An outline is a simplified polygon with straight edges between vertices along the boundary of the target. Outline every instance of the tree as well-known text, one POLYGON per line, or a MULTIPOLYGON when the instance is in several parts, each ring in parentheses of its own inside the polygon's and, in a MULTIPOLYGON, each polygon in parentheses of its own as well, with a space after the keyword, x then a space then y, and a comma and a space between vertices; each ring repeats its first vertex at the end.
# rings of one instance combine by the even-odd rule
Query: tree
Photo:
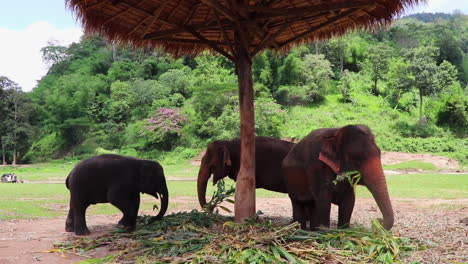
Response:
POLYGON ((5 77, 0 77, 0 90, 2 90, 2 114, 3 118, 1 126, 2 134, 1 140, 2 146, 2 161, 4 165, 6 163, 6 159, 5 155, 6 147, 10 146, 12 149, 12 165, 16 165, 18 160, 18 154, 19 150, 24 151, 28 148, 28 143, 31 136, 30 118, 32 111, 32 106, 29 99, 17 84, 5 77))
POLYGON ((323 99, 325 95, 328 83, 333 75, 331 64, 328 60, 326 60, 324 55, 322 54, 317 55, 313 54, 309 54, 304 57, 302 65, 301 79, 303 80, 303 84, 306 88, 306 90, 311 102, 319 101, 323 99))
POLYGON ((143 135, 149 138, 149 142, 156 145, 165 150, 169 150, 173 148, 176 142, 182 135, 181 129, 188 121, 187 115, 181 113, 180 109, 159 108, 146 122, 142 135, 143 135))
POLYGON ((341 77, 339 85, 340 90, 343 98, 343 102, 346 103, 351 102, 351 80, 350 73, 348 70, 344 70, 343 74, 341 77))
POLYGON ((68 48, 63 46, 57 45, 59 44, 55 41, 49 41, 47 44, 48 46, 41 48, 42 57, 43 61, 50 65, 57 64, 62 62, 70 58, 70 54, 68 48))
POLYGON ((346 54, 345 54, 347 50, 347 42, 344 37, 340 37, 338 38, 334 38, 328 41, 327 46, 327 53, 326 51, 327 60, 329 60, 334 67, 335 71, 340 77, 343 72, 346 54))
POLYGON ((414 76, 410 73, 409 68, 409 64, 403 58, 399 57, 393 59, 389 61, 389 65, 388 72, 386 77, 389 90, 389 94, 391 95, 391 102, 398 106, 400 99, 403 94, 413 90, 412 83, 414 80, 414 76))
POLYGON ((129 84, 130 83, 126 82, 117 81, 111 84, 111 91, 110 98, 108 106, 108 114, 112 119, 113 121, 118 122, 126 122, 129 118, 130 111, 134 98, 129 90, 129 84))
POLYGON ((2 76, 0 76, 0 114, 1 112, 0 119, 0 142, 2 149, 2 164, 6 166, 6 140, 5 136, 7 132, 7 128, 6 123, 7 115, 2 113, 7 113, 6 112, 8 107, 5 93, 5 89, 10 86, 14 84, 13 83, 12 81, 6 77, 2 76))
POLYGON ((301 76, 301 71, 302 63, 300 58, 299 53, 296 49, 288 54, 283 63, 278 69, 279 73, 279 77, 280 85, 300 85, 302 84, 300 76, 301 76))
POLYGON ((208 55, 208 53, 205 53, 195 58, 197 65, 198 65, 196 69, 192 71, 194 78, 194 86, 199 86, 209 84, 231 83, 235 83, 236 78, 233 74, 232 69, 228 69, 223 67, 223 63, 224 57, 218 56, 208 55))
POLYGON ((270 63, 267 52, 264 52, 259 55, 255 57, 254 58, 252 69, 253 76, 254 82, 260 83, 270 87, 273 85, 273 80, 272 71, 270 63))
POLYGON ((373 82, 372 94, 377 95, 379 94, 378 87, 377 88, 378 81, 382 79, 387 71, 388 71, 389 61, 391 59, 393 51, 391 47, 383 43, 379 43, 375 45, 372 45, 369 49, 369 53, 367 62, 369 70, 371 74, 371 78, 373 82))
POLYGON ((438 67, 436 64, 436 59, 438 55, 438 48, 431 46, 422 46, 417 48, 405 50, 404 53, 409 63, 408 71, 413 75, 412 86, 416 88, 419 93, 420 105, 420 109, 419 113, 420 115, 419 122, 421 126, 424 123, 423 114, 423 97, 437 94, 441 89, 441 87, 437 85, 437 79, 438 67))

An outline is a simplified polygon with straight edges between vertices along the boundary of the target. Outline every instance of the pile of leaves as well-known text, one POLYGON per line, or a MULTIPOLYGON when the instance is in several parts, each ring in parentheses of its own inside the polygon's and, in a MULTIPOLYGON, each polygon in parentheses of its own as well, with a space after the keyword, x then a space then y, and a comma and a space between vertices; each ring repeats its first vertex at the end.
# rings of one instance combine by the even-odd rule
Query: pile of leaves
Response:
MULTIPOLYGON (((406 238, 399 237, 383 228, 377 220, 373 221, 371 230, 360 228, 323 230, 316 232, 304 231, 299 228, 299 224, 295 223, 284 225, 284 219, 261 218, 257 216, 242 223, 235 223, 231 217, 209 212, 194 210, 190 212, 180 212, 167 215, 160 221, 150 223, 150 216, 143 216, 138 218, 138 230, 132 233, 126 233, 122 230, 117 229, 110 233, 94 238, 77 238, 73 240, 55 245, 61 252, 71 252, 85 255, 88 250, 105 246, 116 253, 101 259, 88 259, 82 263, 189 263, 361 263, 365 262, 394 263, 403 255, 411 251, 416 250, 422 246, 416 242, 406 238)), ((232 188, 227 190, 222 182, 213 198, 210 205, 217 206, 226 196, 226 192, 232 192, 232 188)))

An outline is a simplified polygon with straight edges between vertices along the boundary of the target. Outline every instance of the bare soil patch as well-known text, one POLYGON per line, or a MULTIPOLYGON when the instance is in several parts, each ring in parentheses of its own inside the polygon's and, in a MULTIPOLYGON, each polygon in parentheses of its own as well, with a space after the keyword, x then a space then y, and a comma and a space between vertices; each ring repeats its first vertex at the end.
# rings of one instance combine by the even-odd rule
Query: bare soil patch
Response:
POLYGON ((458 161, 452 158, 451 158, 429 154, 416 154, 412 153, 390 152, 382 152, 381 159, 383 165, 392 165, 408 161, 414 160, 431 163, 435 165, 438 168, 451 171, 459 170, 460 166, 458 161))
MULTIPOLYGON (((468 241, 468 199, 445 200, 441 199, 393 199, 396 221, 393 231, 401 236, 414 238, 425 242, 430 248, 426 250, 416 252, 404 259, 403 264, 418 260, 424 263, 468 263, 467 247, 468 241)), ((52 264, 61 263, 75 263, 87 258, 72 254, 56 252, 48 253, 47 251, 53 249, 54 243, 75 238, 76 236, 70 233, 64 232, 64 225, 65 217, 55 218, 27 220, 6 220, 0 221, 0 264, 13 264, 48 263, 52 264)), ((275 217, 286 223, 291 220, 291 206, 288 198, 258 198, 257 203, 257 209, 263 212, 265 217, 275 217)), ((357 199, 352 224, 369 227, 372 219, 382 217, 373 199, 357 199)), ((87 221, 93 237, 111 231, 122 215, 115 215, 107 216, 101 215, 99 216, 88 216, 87 221)), ((196 201, 191 197, 182 197, 171 200, 180 206, 175 210, 169 210, 168 214, 177 211, 189 211, 196 207, 196 201)), ((102 257, 112 253, 104 247, 96 250, 92 250, 86 253, 89 257, 102 257)), ((332 219, 337 220, 337 209, 333 206, 332 219)), ((140 214, 155 214, 150 211, 145 211, 140 214)), ((336 225, 336 221, 332 221, 332 225, 336 225)))

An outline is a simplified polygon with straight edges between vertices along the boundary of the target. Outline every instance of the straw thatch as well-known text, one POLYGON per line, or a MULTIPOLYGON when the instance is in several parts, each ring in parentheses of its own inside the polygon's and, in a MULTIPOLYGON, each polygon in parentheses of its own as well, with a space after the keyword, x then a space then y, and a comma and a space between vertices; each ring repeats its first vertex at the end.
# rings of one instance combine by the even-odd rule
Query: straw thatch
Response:
POLYGON ((387 24, 406 7, 425 0, 362 0, 358 1, 340 0, 149 0, 66 0, 69 6, 77 15, 88 33, 97 32, 106 35, 112 40, 127 43, 137 47, 155 48, 160 47, 176 56, 198 53, 208 49, 214 50, 228 57, 234 54, 236 40, 248 48, 250 55, 254 55, 265 48, 286 50, 293 44, 323 39, 342 34, 347 30, 359 28, 371 28, 387 24), (246 32, 245 36, 236 36, 236 32, 246 32))

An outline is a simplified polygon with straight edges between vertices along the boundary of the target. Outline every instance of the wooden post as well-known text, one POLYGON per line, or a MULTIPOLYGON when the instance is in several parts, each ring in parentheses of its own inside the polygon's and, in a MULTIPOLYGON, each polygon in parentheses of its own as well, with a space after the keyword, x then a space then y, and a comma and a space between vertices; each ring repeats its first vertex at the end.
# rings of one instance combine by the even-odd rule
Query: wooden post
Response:
POLYGON ((252 75, 252 63, 247 49, 237 37, 236 50, 236 67, 238 78, 239 93, 240 113, 241 150, 240 167, 236 182, 235 205, 235 219, 238 223, 246 218, 254 216, 255 212, 255 137, 254 97, 252 75))

